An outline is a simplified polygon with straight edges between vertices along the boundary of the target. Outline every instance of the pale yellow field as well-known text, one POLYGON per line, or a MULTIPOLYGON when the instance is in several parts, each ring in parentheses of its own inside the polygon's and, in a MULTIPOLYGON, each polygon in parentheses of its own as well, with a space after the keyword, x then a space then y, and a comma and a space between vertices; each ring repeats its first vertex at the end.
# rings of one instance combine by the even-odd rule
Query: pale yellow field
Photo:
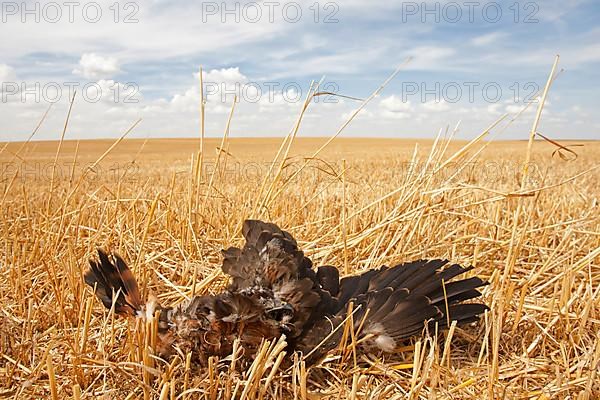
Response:
POLYGON ((205 154, 199 158, 199 140, 124 140, 96 163, 113 144, 113 140, 63 142, 57 157, 58 142, 0 143, 0 197, 0 397, 29 398, 243 398, 275 397, 279 398, 568 399, 600 399, 600 191, 600 142, 579 142, 577 159, 569 162, 553 156, 554 145, 535 141, 527 175, 522 175, 528 142, 473 143, 421 140, 365 139, 336 139, 314 158, 313 154, 327 139, 295 139, 283 164, 285 150, 276 158, 282 139, 229 139, 219 154, 220 139, 205 140, 205 154), (271 220, 291 232, 316 265, 330 262, 348 273, 419 258, 444 258, 476 266, 472 273, 490 280, 483 297, 492 310, 477 324, 445 334, 408 341, 393 358, 373 354, 353 359, 351 345, 335 352, 327 361, 306 371, 298 361, 293 368, 268 375, 278 348, 259 359, 251 370, 230 369, 229 360, 217 360, 210 370, 190 369, 178 358, 169 365, 149 357, 153 350, 144 348, 146 326, 136 326, 106 312, 83 283, 82 273, 98 245, 121 253, 138 276, 146 276, 148 290, 170 305, 192 293, 213 292, 224 283, 219 271, 221 248, 241 242, 241 222, 250 217, 271 220))

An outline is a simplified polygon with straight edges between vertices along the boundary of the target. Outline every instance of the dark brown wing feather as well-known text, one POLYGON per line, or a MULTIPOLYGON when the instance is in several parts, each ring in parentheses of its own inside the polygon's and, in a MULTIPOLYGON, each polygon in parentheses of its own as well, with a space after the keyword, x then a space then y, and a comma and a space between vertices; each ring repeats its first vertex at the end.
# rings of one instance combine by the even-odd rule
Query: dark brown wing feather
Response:
POLYGON ((282 230, 274 224, 255 220, 246 220, 243 225, 243 234, 246 240, 245 245, 242 249, 231 247, 223 251, 224 260, 222 267, 223 271, 232 277, 230 290, 242 290, 254 287, 269 287, 278 282, 299 279, 307 277, 314 281, 315 274, 312 270, 312 264, 298 248, 297 243, 289 233, 282 230))
POLYGON ((90 268, 85 272, 84 277, 85 282, 95 290, 95 294, 102 302, 105 307, 111 309, 114 300, 115 313, 119 314, 128 315, 135 315, 137 311, 141 310, 142 304, 137 283, 131 271, 121 257, 116 254, 109 254, 98 248, 98 254, 99 260, 89 260, 90 268))
MULTIPOLYGON (((321 316, 322 308, 316 306, 332 303, 332 295, 322 288, 316 273, 312 267, 312 263, 298 247, 296 240, 287 232, 281 229, 277 225, 256 220, 245 220, 242 231, 246 242, 242 249, 232 247, 222 252, 224 257, 222 270, 231 277, 228 292, 239 293, 251 297, 264 308, 264 314, 281 322, 283 331, 291 341, 310 327, 316 315, 321 316)), ((339 281, 337 275, 324 269, 322 275, 325 280, 335 277, 336 282, 330 282, 331 290, 335 290, 335 286, 339 281)))
POLYGON ((485 304, 460 304, 461 301, 472 299, 482 294, 476 289, 488 283, 476 277, 449 282, 453 278, 472 269, 455 264, 448 266, 448 260, 418 260, 389 268, 385 266, 377 270, 370 270, 360 275, 343 278, 340 283, 335 312, 331 316, 324 315, 297 341, 297 349, 306 354, 313 352, 307 363, 315 362, 338 344, 342 334, 341 328, 316 351, 312 351, 334 328, 346 318, 348 303, 353 302, 355 311, 353 318, 356 330, 362 323, 360 337, 371 336, 363 346, 391 352, 399 341, 420 333, 427 327, 433 328, 436 322, 440 328, 446 327, 448 320, 455 320, 462 324, 474 321, 489 308, 485 304))
POLYGON ((328 291, 331 296, 338 296, 340 287, 339 275, 339 271, 333 266, 320 266, 317 271, 317 279, 319 283, 324 290, 328 291))

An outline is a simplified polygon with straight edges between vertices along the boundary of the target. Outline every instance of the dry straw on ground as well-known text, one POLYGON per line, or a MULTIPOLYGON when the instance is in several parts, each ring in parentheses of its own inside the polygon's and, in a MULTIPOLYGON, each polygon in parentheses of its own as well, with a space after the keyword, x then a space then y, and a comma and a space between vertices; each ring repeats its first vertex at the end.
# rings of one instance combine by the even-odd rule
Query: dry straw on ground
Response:
POLYGON ((570 162, 551 156, 556 147, 546 142, 485 142, 512 121, 508 117, 496 122, 470 143, 452 140, 453 131, 443 132, 433 142, 365 139, 296 139, 297 128, 281 143, 274 139, 238 140, 202 140, 203 153, 197 141, 73 141, 0 144, 2 168, 0 233, 0 397, 27 398, 156 398, 163 399, 274 398, 551 399, 594 399, 600 397, 600 236, 598 143, 590 142, 576 149, 578 157, 570 162), (219 271, 221 247, 240 243, 240 226, 247 216, 271 220, 290 230, 316 264, 331 263, 352 272, 423 257, 441 257, 476 266, 472 273, 490 279, 483 296, 492 309, 479 324, 408 341, 394 356, 355 353, 355 335, 346 330, 346 341, 321 364, 308 370, 298 356, 290 368, 282 367, 285 343, 265 343, 252 367, 243 370, 235 356, 214 360, 208 369, 196 369, 183 357, 168 362, 152 357, 153 326, 125 321, 104 310, 83 285, 82 273, 97 245, 117 251, 127 259, 146 290, 170 305, 194 294, 218 291, 225 281, 219 271))

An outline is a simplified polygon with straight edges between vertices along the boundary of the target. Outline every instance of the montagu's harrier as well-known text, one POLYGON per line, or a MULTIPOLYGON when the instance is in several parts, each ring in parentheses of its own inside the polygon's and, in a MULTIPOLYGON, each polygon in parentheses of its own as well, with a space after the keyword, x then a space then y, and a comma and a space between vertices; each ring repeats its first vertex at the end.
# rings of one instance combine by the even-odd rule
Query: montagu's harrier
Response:
POLYGON ((460 324, 476 321, 488 308, 485 304, 464 301, 479 297, 481 293, 477 289, 487 283, 477 277, 458 280, 452 279, 472 269, 438 259, 415 261, 369 271, 340 279, 338 269, 332 266, 321 266, 314 269, 311 260, 305 257, 292 236, 274 224, 248 219, 242 227, 246 243, 242 249, 232 247, 223 251, 222 271, 231 278, 225 292, 214 295, 197 296, 174 307, 168 307, 141 299, 136 279, 121 257, 98 250, 99 258, 90 261, 91 268, 85 273, 85 282, 93 288, 105 307, 114 309, 117 314, 141 318, 158 315, 158 352, 163 358, 175 354, 177 348, 185 353, 191 352, 193 362, 205 366, 210 356, 228 356, 232 351, 234 340, 239 339, 244 349, 244 356, 251 359, 263 339, 276 339, 285 334, 289 354, 297 351, 310 356, 305 360, 312 365, 340 343, 344 329, 337 329, 347 317, 349 302, 353 303, 353 323, 363 350, 391 352, 405 339, 422 333, 425 327, 446 327, 449 321, 455 320, 460 324))

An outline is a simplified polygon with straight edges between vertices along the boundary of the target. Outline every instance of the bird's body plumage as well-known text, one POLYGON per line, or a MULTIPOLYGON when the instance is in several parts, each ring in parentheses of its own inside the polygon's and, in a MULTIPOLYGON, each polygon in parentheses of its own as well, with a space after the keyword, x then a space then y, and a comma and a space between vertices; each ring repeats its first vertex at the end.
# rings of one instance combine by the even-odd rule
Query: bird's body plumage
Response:
MULTIPOLYGON (((353 304, 354 329, 360 328, 362 347, 390 352, 404 339, 422 332, 425 327, 436 323, 443 328, 452 319, 464 324, 473 321, 488 308, 483 304, 461 302, 481 296, 477 288, 486 283, 477 277, 451 281, 455 277, 470 270, 444 260, 421 260, 390 267, 386 267, 339 279, 339 271, 330 265, 314 269, 311 261, 304 255, 291 235, 273 224, 254 220, 246 220, 242 229, 246 242, 242 249, 232 247, 223 251, 223 272, 230 276, 230 283, 224 292, 213 296, 197 296, 172 308, 159 307, 159 353, 166 357, 175 352, 192 353, 192 360, 204 366, 210 356, 226 356, 232 353, 234 340, 238 339, 250 359, 263 340, 276 339, 285 334, 289 352, 299 351, 306 355, 308 364, 317 361, 340 342, 343 330, 338 328, 346 318, 349 304, 353 304)), ((149 314, 142 303, 133 275, 119 256, 110 257, 99 249, 99 262, 93 260, 85 278, 86 283, 95 288, 96 294, 107 308, 114 307, 117 314, 145 316, 149 314)))

